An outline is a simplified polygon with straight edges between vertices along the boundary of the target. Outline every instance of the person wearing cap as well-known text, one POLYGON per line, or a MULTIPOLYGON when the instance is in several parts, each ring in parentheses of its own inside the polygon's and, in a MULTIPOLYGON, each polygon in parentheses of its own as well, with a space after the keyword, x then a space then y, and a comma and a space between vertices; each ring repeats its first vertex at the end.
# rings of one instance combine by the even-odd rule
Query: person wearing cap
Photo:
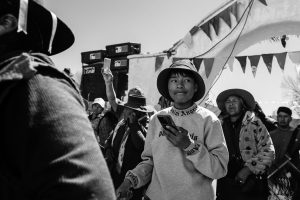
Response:
POLYGON ((89 116, 89 120, 91 121, 94 132, 98 142, 102 150, 104 149, 104 146, 107 139, 110 134, 110 133, 114 128, 117 122, 117 118, 116 117, 111 111, 107 110, 105 110, 105 101, 101 98, 95 98, 92 104, 92 112, 89 116))
POLYGON ((217 181, 217 200, 242 200, 246 199, 253 200, 259 199, 266 200, 268 196, 268 187, 266 177, 266 171, 271 164, 274 158, 274 147, 268 131, 260 119, 254 114, 253 110, 255 106, 255 100, 251 93, 242 89, 229 89, 220 93, 216 99, 218 107, 225 116, 222 121, 222 125, 229 152, 229 157, 228 172, 226 176, 217 181))
POLYGON ((33 199, 112 200, 116 198, 110 176, 102 154, 99 148, 90 123, 84 109, 84 104, 76 84, 64 73, 56 69, 49 56, 57 54, 69 48, 74 43, 74 37, 71 31, 56 15, 32 0, 0 0, 0 104, 1 138, 0 153, 1 157, 0 170, 0 200, 27 199, 33 199))
POLYGON ((300 159, 299 155, 300 145, 300 131, 299 127, 295 129, 290 126, 292 119, 292 110, 287 107, 282 106, 278 108, 277 113, 278 128, 270 132, 271 137, 273 141, 276 153, 275 161, 273 163, 269 172, 272 176, 270 178, 270 184, 272 187, 271 199, 275 199, 280 196, 295 200, 300 198, 300 187, 299 183, 300 173, 300 159), (288 156, 291 159, 289 163, 285 163, 288 160, 288 156), (282 188, 279 191, 278 188, 282 188), (282 165, 284 163, 286 164, 282 165))
POLYGON ((144 150, 142 154, 143 161, 136 167, 128 172, 121 186, 118 188, 117 193, 126 193, 131 187, 135 189, 150 183, 145 195, 145 199, 158 200, 197 200, 201 199, 206 200, 210 200, 214 199, 214 188, 212 183, 214 179, 220 178, 226 175, 228 159, 228 151, 226 147, 225 141, 220 122, 216 115, 195 103, 205 95, 205 85, 203 79, 197 71, 193 63, 188 60, 181 60, 175 62, 165 69, 160 72, 157 79, 157 88, 161 95, 173 102, 173 105, 158 112, 152 116, 148 128, 144 150), (163 128, 158 119, 158 115, 170 115, 177 127, 167 126, 163 128))
MULTIPOLYGON (((102 74, 105 81, 107 97, 112 107, 119 119, 119 121, 111 135, 108 139, 105 147, 106 151, 106 159, 109 166, 114 185, 116 189, 119 187, 123 180, 127 171, 135 167, 141 160, 141 154, 144 148, 146 132, 149 120, 147 115, 153 111, 146 104, 146 98, 142 90, 138 87, 131 88, 128 92, 127 102, 123 102, 117 99, 112 82, 113 76, 111 72, 106 72, 102 71, 102 74)), ((145 187, 142 187, 132 192, 126 193, 125 196, 132 196, 132 199, 137 200, 142 200, 145 187)), ((118 197, 121 198, 120 194, 118 197)))

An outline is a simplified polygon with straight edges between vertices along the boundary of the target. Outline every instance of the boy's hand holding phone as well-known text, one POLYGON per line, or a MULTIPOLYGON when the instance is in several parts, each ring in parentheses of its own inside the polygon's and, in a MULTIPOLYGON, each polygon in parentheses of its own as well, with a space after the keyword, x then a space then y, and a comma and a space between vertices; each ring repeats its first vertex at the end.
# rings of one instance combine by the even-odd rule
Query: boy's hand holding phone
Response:
POLYGON ((177 130, 177 127, 172 118, 170 115, 157 115, 157 117, 159 121, 164 129, 167 129, 167 126, 170 126, 177 130))
POLYGON ((170 115, 158 115, 158 119, 164 129, 165 130, 163 130, 167 138, 173 145, 182 149, 185 149, 193 142, 189 134, 188 135, 188 131, 181 127, 176 126, 170 115))

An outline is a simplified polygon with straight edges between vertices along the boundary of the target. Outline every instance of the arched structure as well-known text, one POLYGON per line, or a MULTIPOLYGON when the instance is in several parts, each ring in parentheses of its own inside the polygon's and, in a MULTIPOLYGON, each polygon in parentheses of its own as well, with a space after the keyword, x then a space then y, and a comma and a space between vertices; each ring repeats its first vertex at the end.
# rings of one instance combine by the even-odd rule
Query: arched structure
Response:
POLYGON ((230 0, 211 14, 190 30, 184 38, 179 41, 165 53, 133 56, 129 57, 130 61, 129 76, 129 88, 138 85, 145 91, 149 104, 155 105, 160 96, 156 88, 156 78, 161 69, 165 68, 172 62, 172 58, 196 58, 205 59, 212 58, 213 64, 209 67, 201 65, 199 72, 205 80, 206 88, 209 89, 231 57, 235 56, 250 46, 263 40, 269 39, 273 37, 285 35, 300 35, 300 0, 230 0))

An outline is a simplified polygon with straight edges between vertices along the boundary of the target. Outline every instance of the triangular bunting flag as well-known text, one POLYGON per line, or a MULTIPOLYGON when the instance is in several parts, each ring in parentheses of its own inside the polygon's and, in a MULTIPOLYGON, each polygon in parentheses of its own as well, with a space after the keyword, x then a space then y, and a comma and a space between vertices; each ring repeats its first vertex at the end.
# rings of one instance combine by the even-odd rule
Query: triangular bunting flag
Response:
POLYGON ((226 9, 219 14, 218 16, 223 19, 226 24, 231 28, 232 24, 231 23, 230 13, 230 9, 228 8, 226 9))
POLYGON ((201 26, 200 27, 203 31, 210 39, 211 41, 212 39, 210 35, 210 27, 208 22, 207 22, 201 26))
POLYGON ((274 54, 281 69, 284 70, 285 63, 286 59, 287 52, 282 52, 284 53, 280 53, 274 54))
POLYGON ((273 54, 262 54, 262 57, 267 68, 269 72, 270 73, 271 73, 272 67, 273 54))
POLYGON ((259 0, 261 3, 267 6, 267 4, 266 0, 259 0))
POLYGON ((210 23, 213 25, 216 35, 220 34, 219 33, 219 17, 217 16, 215 17, 214 18, 210 20, 210 23))
POLYGON ((204 59, 204 63, 206 75, 207 79, 208 78, 211 72, 214 61, 214 58, 204 58, 203 61, 204 59))
POLYGON ((296 64, 300 64, 300 52, 298 51, 296 52, 289 52, 288 54, 291 61, 296 64))
POLYGON ((240 19, 239 18, 238 8, 238 4, 236 1, 235 3, 228 8, 228 10, 235 16, 237 23, 240 19))
POLYGON ((235 58, 238 60, 243 71, 243 73, 245 73, 246 67, 246 58, 248 57, 244 56, 240 56, 235 58))
POLYGON ((258 67, 256 66, 251 66, 253 77, 255 78, 257 70, 258 67))
POLYGON ((164 57, 160 56, 158 56, 156 57, 155 66, 155 71, 156 71, 161 68, 162 64, 164 60, 164 57))
POLYGON ((189 49, 190 47, 191 49, 192 43, 192 36, 190 32, 188 32, 183 39, 183 41, 189 49))
POLYGON ((188 32, 192 35, 194 35, 199 29, 199 27, 197 26, 195 26, 188 32))
POLYGON ((184 58, 173 57, 172 61, 173 63, 179 60, 182 60, 184 58))
POLYGON ((229 67, 231 72, 233 72, 233 67, 234 57, 230 57, 227 62, 227 64, 229 67))
POLYGON ((203 59, 201 58, 193 58, 193 62, 198 72, 199 72, 200 67, 203 59))
POLYGON ((181 59, 179 58, 174 57, 172 61, 173 63, 181 59))
POLYGON ((253 66, 257 67, 260 59, 260 55, 254 55, 252 56, 248 56, 248 57, 250 61, 250 65, 253 66))
POLYGON ((260 59, 260 55, 255 55, 251 56, 248 56, 249 61, 250 59, 251 70, 252 68, 252 73, 254 77, 256 76, 256 72, 258 67, 258 64, 260 59))

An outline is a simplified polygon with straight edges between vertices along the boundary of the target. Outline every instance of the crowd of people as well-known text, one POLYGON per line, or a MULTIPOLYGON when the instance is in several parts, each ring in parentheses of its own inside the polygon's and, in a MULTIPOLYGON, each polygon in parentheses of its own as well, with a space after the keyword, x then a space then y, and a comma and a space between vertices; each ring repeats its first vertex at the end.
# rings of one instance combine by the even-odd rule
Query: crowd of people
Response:
POLYGON ((148 200, 213 200, 295 200, 300 198, 300 133, 300 128, 291 128, 292 110, 284 106, 277 108, 277 120, 267 117, 251 93, 240 88, 226 89, 217 96, 216 102, 221 114, 217 117, 213 112, 197 104, 204 95, 206 90, 204 81, 192 62, 186 59, 176 61, 159 73, 156 85, 161 96, 159 106, 153 107, 146 104, 147 100, 141 88, 130 88, 124 102, 117 98, 113 84, 113 74, 109 71, 101 71, 105 83, 107 103, 100 97, 93 100, 89 115, 86 110, 87 104, 81 96, 79 88, 66 72, 58 71, 49 57, 65 50, 73 44, 74 38, 72 31, 54 14, 34 1, 10 0, 0 0, 0 114, 1 128, 0 199, 50 199, 111 200, 119 199, 148 200))

